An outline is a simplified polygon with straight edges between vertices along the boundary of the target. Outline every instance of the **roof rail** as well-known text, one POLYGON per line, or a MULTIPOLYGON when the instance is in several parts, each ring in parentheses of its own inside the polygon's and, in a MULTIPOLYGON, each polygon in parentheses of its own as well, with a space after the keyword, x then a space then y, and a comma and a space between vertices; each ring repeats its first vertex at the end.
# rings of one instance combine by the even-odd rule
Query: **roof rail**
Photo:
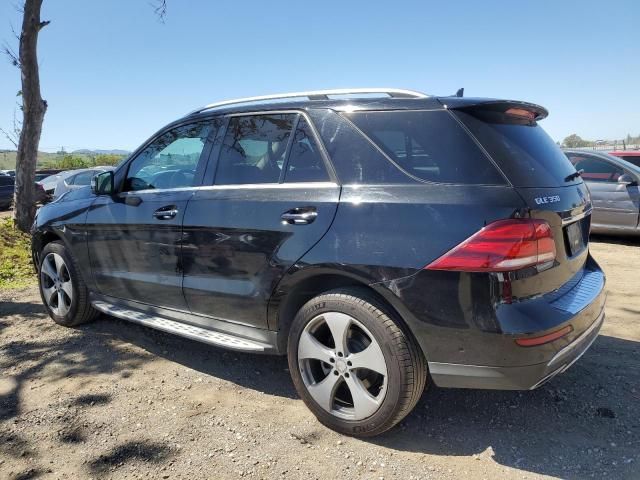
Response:
POLYGON ((190 112, 189 115, 216 108, 232 105, 248 103, 256 103, 271 100, 306 97, 310 100, 328 100, 330 95, 375 94, 377 93, 386 94, 390 97, 395 98, 425 98, 429 96, 420 92, 402 89, 390 88, 346 88, 344 89, 334 89, 310 91, 297 92, 267 95, 227 100, 210 104, 190 112))

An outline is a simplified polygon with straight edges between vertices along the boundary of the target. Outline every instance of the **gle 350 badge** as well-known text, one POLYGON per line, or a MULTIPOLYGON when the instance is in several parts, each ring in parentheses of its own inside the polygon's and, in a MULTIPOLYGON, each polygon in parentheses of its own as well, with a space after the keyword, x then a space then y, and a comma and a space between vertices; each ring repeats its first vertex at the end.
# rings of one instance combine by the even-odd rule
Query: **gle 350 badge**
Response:
POLYGON ((558 195, 551 195, 553 196, 548 196, 538 197, 534 198, 535 201, 537 205, 541 205, 545 204, 554 203, 560 202, 560 196, 558 195))

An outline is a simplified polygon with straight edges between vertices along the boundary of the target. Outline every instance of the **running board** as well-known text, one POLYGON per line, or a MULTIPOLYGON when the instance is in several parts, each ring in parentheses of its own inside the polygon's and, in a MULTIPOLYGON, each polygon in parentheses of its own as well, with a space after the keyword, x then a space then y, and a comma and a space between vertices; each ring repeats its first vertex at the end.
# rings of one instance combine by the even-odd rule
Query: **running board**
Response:
POLYGON ((121 319, 166 332, 223 348, 251 352, 263 352, 271 348, 265 344, 256 341, 234 336, 226 333, 222 333, 161 317, 155 316, 139 311, 126 308, 100 300, 96 300, 91 303, 94 308, 104 313, 121 319))

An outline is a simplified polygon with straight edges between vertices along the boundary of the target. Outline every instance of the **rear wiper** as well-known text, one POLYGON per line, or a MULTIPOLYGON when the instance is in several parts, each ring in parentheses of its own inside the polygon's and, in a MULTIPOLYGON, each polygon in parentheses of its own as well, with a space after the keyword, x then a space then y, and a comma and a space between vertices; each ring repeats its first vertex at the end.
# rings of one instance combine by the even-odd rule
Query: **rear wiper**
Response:
POLYGON ((579 177, 584 173, 584 169, 579 169, 581 170, 577 170, 576 172, 569 175, 564 179, 565 182, 569 182, 579 177))

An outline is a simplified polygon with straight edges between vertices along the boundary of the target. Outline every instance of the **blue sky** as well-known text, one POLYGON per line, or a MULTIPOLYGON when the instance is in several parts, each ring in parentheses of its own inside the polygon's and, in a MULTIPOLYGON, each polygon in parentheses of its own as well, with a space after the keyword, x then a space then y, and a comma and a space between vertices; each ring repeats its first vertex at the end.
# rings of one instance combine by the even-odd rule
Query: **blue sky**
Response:
MULTIPOLYGON (((364 86, 389 86, 414 89, 437 95, 448 95, 465 86, 465 95, 520 99, 542 104, 550 110, 550 117, 542 123, 556 141, 573 132, 587 138, 619 138, 640 134, 640 1, 596 1, 400 1, 374 3, 370 1, 244 1, 170 0, 165 24, 158 21, 148 0, 44 0, 43 17, 52 23, 41 32, 39 48, 43 97, 49 102, 40 149, 45 150, 92 148, 134 148, 160 127, 196 107, 221 99, 296 90, 364 86)), ((10 127, 19 86, 19 72, 3 58, 0 62, 0 126, 10 127)), ((0 1, 0 38, 13 46, 12 25, 19 31, 20 17, 14 6, 19 0, 0 1)), ((11 145, 0 137, 0 149, 11 145)))

